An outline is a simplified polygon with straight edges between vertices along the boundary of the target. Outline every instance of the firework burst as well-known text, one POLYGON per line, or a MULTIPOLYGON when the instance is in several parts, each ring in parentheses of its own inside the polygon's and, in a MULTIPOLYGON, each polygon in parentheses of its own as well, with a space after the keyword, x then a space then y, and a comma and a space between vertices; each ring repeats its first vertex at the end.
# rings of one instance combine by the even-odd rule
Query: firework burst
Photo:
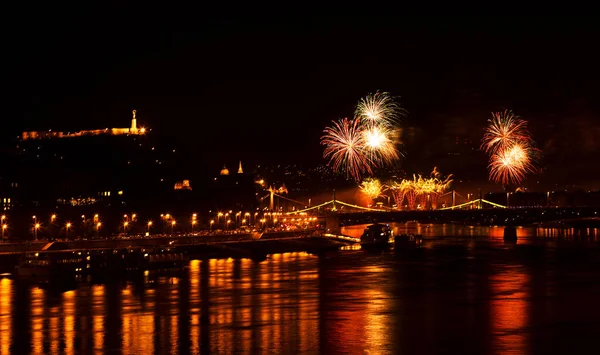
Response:
POLYGON ((534 142, 527 130, 527 122, 521 119, 510 111, 507 110, 503 112, 492 113, 492 118, 488 120, 488 125, 485 130, 482 142, 482 147, 490 157, 489 168, 490 180, 504 185, 513 184, 517 185, 521 183, 527 174, 535 172, 534 164, 539 154, 539 150, 534 148, 534 142))
POLYGON ((494 181, 505 185, 510 184, 518 185, 522 182, 526 174, 535 172, 534 164, 536 153, 535 149, 526 144, 513 144, 515 145, 499 151, 491 156, 491 160, 489 165, 490 175, 490 179, 494 181))
POLYGON ((387 127, 393 127, 398 125, 401 117, 404 113, 404 111, 389 93, 383 92, 376 92, 376 93, 368 95, 360 100, 355 111, 355 117, 364 123, 370 125, 377 125, 387 127))
POLYGON ((332 169, 358 181, 364 176, 372 175, 375 168, 396 162, 401 158, 402 154, 398 147, 400 130, 398 126, 400 115, 404 112, 389 94, 376 92, 367 96, 359 101, 356 110, 356 116, 353 120, 343 119, 326 128, 321 139, 321 144, 325 145, 324 158, 329 160, 328 164, 332 169))
POLYGON ((489 154, 493 154, 511 147, 515 144, 517 144, 531 141, 531 137, 527 129, 527 122, 514 115, 512 111, 507 110, 505 111, 492 113, 492 118, 488 120, 488 125, 484 133, 482 144, 482 148, 489 154))
POLYGON ((374 162, 378 162, 384 164, 389 164, 399 159, 401 155, 396 143, 396 136, 394 131, 380 126, 373 126, 363 131, 364 139, 366 145, 367 151, 374 162))
POLYGON ((333 122, 333 126, 328 127, 324 130, 324 134, 321 138, 321 144, 326 146, 323 155, 325 159, 329 159, 328 165, 334 170, 345 174, 347 178, 351 177, 358 182, 364 174, 372 174, 372 168, 373 162, 368 151, 363 128, 358 120, 350 120, 345 118, 336 122, 333 122))
POLYGON ((360 191, 366 195, 369 199, 374 200, 382 195, 384 187, 378 179, 368 178, 363 181, 360 185, 360 191))

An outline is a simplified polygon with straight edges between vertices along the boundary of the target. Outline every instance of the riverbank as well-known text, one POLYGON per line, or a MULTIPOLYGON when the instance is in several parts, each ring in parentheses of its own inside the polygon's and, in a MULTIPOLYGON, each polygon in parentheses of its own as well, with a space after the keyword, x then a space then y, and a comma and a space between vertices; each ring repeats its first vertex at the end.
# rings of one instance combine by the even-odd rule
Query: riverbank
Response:
POLYGON ((320 253, 337 250, 350 243, 348 241, 331 237, 295 235, 276 238, 236 240, 232 237, 227 240, 216 240, 205 239, 200 243, 195 237, 169 238, 160 238, 161 243, 155 239, 136 240, 132 243, 126 243, 122 240, 58 242, 59 247, 50 251, 41 251, 40 243, 31 244, 31 249, 0 253, 0 272, 11 272, 18 263, 22 255, 29 252, 51 253, 68 251, 88 253, 121 253, 125 254, 132 251, 138 252, 162 249, 167 249, 167 253, 179 254, 184 253, 191 259, 234 258, 247 258, 260 261, 265 259, 268 255, 289 252, 299 252, 320 253))

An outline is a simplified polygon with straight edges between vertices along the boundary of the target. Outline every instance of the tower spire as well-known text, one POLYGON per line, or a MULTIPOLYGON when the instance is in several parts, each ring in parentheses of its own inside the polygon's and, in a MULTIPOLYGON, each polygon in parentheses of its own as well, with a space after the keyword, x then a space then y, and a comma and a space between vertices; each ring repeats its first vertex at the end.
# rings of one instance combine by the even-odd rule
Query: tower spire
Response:
POLYGON ((239 163, 238 174, 243 174, 242 163, 240 160, 239 163))
POLYGON ((136 113, 136 110, 133 110, 132 113, 133 114, 131 126, 130 131, 132 133, 137 133, 136 113))

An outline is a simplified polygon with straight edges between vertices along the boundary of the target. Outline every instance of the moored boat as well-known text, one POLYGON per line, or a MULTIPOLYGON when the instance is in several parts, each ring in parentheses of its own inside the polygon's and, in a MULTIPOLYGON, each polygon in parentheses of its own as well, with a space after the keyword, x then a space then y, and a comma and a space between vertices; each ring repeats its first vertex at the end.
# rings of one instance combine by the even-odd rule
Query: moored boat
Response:
POLYGON ((15 275, 19 277, 28 278, 35 278, 66 277, 73 276, 83 271, 83 259, 80 252, 36 252, 34 253, 25 253, 19 261, 19 265, 15 267, 15 275))

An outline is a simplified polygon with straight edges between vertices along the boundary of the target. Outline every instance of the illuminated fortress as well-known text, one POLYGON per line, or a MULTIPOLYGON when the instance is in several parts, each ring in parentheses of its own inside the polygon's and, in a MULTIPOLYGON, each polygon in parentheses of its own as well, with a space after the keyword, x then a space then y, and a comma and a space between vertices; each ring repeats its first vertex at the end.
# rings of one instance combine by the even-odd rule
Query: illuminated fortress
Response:
POLYGON ((131 127, 127 128, 116 128, 108 129, 110 128, 95 130, 86 130, 74 132, 56 132, 51 130, 47 131, 32 131, 22 132, 22 140, 34 139, 57 138, 65 138, 98 135, 142 135, 146 133, 146 129, 144 127, 138 128, 136 120, 136 110, 132 110, 133 117, 131 123, 131 127))

